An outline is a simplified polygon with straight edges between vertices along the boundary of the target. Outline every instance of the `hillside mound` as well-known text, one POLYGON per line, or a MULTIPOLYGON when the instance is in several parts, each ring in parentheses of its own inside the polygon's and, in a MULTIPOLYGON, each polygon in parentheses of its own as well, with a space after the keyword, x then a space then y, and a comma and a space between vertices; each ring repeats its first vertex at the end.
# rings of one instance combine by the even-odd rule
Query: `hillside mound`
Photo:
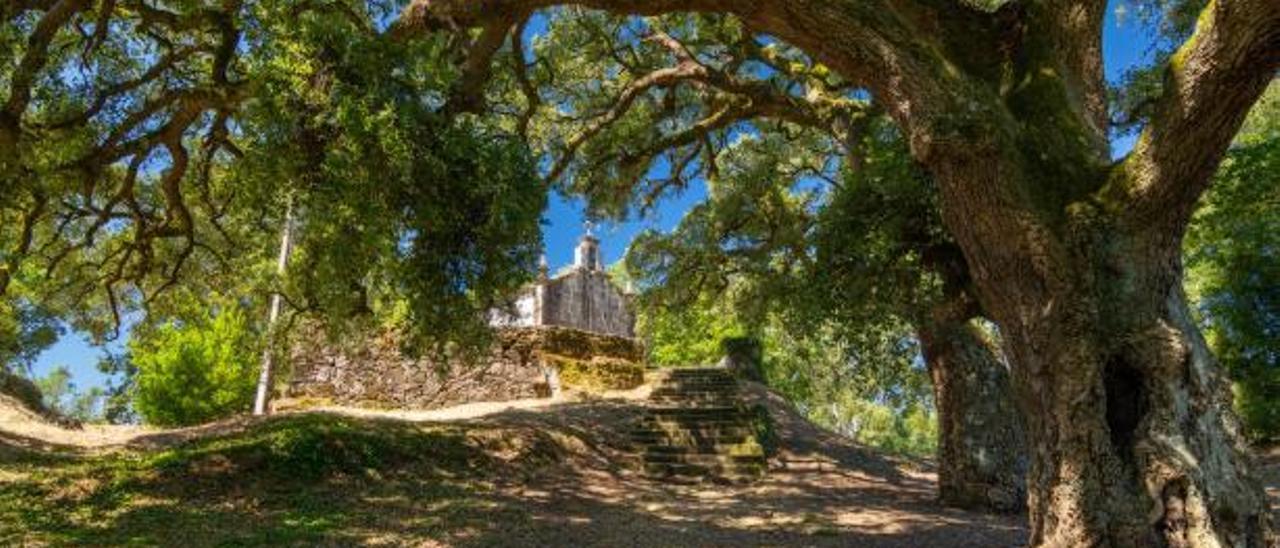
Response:
POLYGON ((780 398, 758 386, 747 389, 747 398, 771 410, 776 444, 767 476, 747 485, 673 485, 645 479, 632 470, 627 433, 644 409, 629 399, 568 402, 447 421, 376 417, 366 409, 360 417, 333 411, 286 414, 264 420, 244 419, 175 432, 138 432, 110 451, 85 453, 66 446, 12 453, 0 466, 0 545, 246 545, 673 546, 805 545, 810 546, 1000 546, 1020 544, 1025 534, 1019 517, 981 515, 942 508, 933 502, 934 478, 917 463, 885 457, 807 423, 780 398))

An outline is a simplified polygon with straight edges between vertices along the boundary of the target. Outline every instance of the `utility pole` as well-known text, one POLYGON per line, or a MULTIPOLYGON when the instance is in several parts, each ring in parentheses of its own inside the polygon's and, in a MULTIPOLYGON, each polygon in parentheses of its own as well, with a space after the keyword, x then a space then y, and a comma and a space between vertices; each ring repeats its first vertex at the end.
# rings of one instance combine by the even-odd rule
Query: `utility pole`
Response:
MULTIPOLYGON (((267 331, 267 339, 262 357, 260 375, 258 381, 253 415, 264 415, 268 413, 272 389, 272 379, 276 333, 276 326, 283 302, 283 295, 278 291, 272 292, 267 331)), ((285 220, 282 234, 281 243, 277 266, 277 280, 283 279, 292 248, 293 216, 293 200, 291 195, 287 203, 285 220)))

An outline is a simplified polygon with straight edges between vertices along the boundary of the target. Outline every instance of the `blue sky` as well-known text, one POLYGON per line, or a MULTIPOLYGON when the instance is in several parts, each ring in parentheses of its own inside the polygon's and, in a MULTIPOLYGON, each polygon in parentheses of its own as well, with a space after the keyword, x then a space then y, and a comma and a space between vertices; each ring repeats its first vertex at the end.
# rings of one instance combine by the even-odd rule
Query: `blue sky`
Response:
MULTIPOLYGON (((668 231, 674 227, 686 211, 705 197, 705 188, 699 180, 689 188, 666 199, 646 218, 598 225, 594 232, 601 240, 602 258, 607 264, 620 260, 633 237, 646 228, 668 231)), ((1110 4, 1103 36, 1103 46, 1106 74, 1110 81, 1117 81, 1127 69, 1151 62, 1153 35, 1134 18, 1117 17, 1117 7, 1120 3, 1113 0, 1110 4)), ((582 233, 585 220, 582 200, 553 195, 544 216, 543 231, 547 257, 552 271, 572 262, 573 248, 582 233)), ((67 365, 71 371, 73 380, 79 388, 104 385, 107 380, 95 367, 103 348, 92 346, 82 334, 68 333, 56 344, 40 356, 34 367, 35 375, 43 375, 59 365, 67 365)), ((1112 144, 1115 156, 1125 154, 1133 144, 1133 135, 1116 139, 1112 144)), ((113 349, 119 349, 121 342, 107 345, 113 349)))

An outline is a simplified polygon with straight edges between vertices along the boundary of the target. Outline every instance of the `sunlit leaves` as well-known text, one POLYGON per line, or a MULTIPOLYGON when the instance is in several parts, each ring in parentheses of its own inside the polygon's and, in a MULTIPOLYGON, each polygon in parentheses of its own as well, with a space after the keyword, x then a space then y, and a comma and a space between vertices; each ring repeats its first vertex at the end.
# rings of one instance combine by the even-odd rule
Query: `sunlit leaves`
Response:
POLYGON ((1188 232, 1185 242, 1188 290, 1197 305, 1210 346, 1236 383, 1236 404, 1252 436, 1262 438, 1280 435, 1280 242, 1280 130, 1280 86, 1273 85, 1251 113, 1234 146, 1227 155, 1188 232))
MULTIPOLYGON (((91 10, 77 16, 58 34, 22 119, 21 169, 1 173, 22 185, 0 185, 13 194, 0 204, 4 260, 14 262, 33 298, 98 337, 110 337, 125 318, 145 308, 148 322, 162 323, 187 313, 173 303, 225 291, 257 304, 269 291, 282 290, 292 311, 326 316, 335 327, 377 315, 385 302, 407 299, 401 319, 432 341, 479 338, 480 313, 500 294, 519 286, 529 276, 540 240, 538 221, 546 197, 529 152, 498 126, 444 112, 444 99, 458 74, 449 36, 439 35, 401 41, 381 32, 399 7, 395 2, 372 1, 169 3, 161 8, 123 0, 113 5, 110 32, 98 35, 91 10), (291 202, 299 220, 297 264, 285 280, 274 279, 274 259, 285 210, 291 202), (42 197, 49 201, 29 249, 14 248, 20 219, 42 197)), ((33 15, 5 28, 0 44, 21 56, 33 15)), ((0 63, 0 83, 13 83, 14 65, 0 63)))
POLYGON ((168 323, 132 340, 129 346, 131 363, 137 368, 133 405, 147 423, 165 426, 198 424, 247 410, 253 398, 253 389, 256 378, 258 341, 244 310, 232 300, 222 299, 215 308, 204 308, 202 313, 184 322, 168 323))

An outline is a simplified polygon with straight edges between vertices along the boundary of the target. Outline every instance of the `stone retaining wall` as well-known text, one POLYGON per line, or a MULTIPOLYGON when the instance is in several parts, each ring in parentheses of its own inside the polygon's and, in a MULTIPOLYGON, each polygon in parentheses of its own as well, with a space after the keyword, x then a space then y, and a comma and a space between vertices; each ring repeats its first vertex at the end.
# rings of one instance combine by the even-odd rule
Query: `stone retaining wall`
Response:
POLYGON ((399 336, 394 332, 386 332, 345 350, 321 344, 298 345, 292 353, 287 396, 321 398, 341 404, 389 408, 430 409, 477 401, 497 401, 550 396, 541 355, 552 354, 586 360, 599 356, 636 362, 642 361, 643 349, 632 339, 591 333, 560 327, 499 329, 489 353, 472 364, 446 363, 427 357, 413 358, 402 354, 399 336))

